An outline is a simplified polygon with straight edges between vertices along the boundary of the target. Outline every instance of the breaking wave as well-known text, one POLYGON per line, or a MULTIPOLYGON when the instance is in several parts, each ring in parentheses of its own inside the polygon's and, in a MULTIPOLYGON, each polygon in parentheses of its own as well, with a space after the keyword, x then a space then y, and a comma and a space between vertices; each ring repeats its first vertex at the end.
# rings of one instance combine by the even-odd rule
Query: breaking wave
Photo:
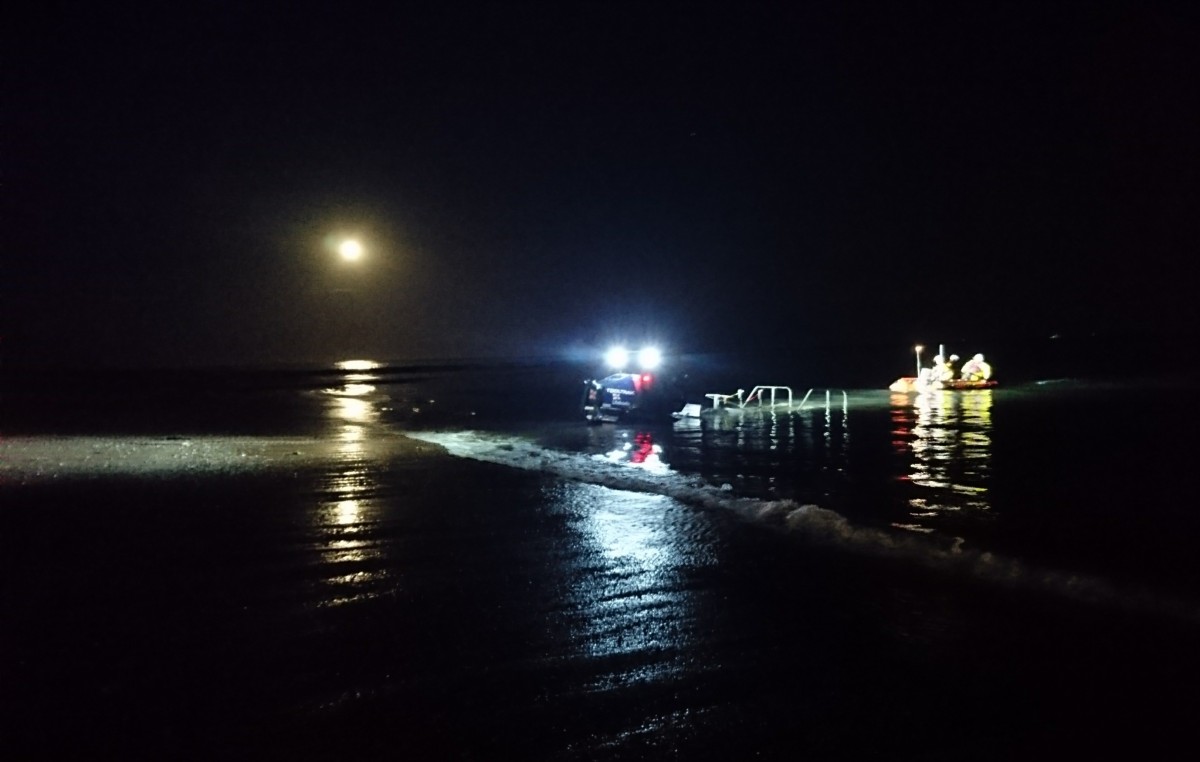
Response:
POLYGON ((469 430, 449 432, 404 432, 405 436, 441 446, 454 456, 553 475, 560 478, 604 486, 614 489, 662 495, 701 508, 728 511, 745 520, 776 528, 806 542, 876 557, 896 559, 940 571, 964 575, 984 581, 1046 592, 1081 601, 1200 621, 1200 605, 1144 590, 1131 590, 1090 575, 1040 568, 1001 554, 965 547, 961 539, 950 540, 855 525, 837 512, 812 504, 801 504, 790 499, 768 500, 737 495, 729 484, 716 485, 648 463, 615 462, 610 457, 549 449, 518 437, 469 430))

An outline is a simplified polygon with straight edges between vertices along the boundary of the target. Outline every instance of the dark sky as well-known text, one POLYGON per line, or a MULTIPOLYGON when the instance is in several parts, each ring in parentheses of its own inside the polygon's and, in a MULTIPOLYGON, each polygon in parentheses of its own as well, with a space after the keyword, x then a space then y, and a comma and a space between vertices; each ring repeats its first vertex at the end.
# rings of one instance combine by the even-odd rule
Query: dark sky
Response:
POLYGON ((788 348, 823 338, 860 342, 1104 331, 1163 331, 1199 325, 1193 271, 1198 235, 1200 15, 1181 4, 960 2, 949 3, 392 3, 368 6, 351 3, 32 3, 4 25, 2 58, 0 328, 5 353, 32 362, 153 365, 542 355, 600 346, 611 338, 656 338, 671 349, 788 348), (337 261, 327 243, 348 232, 361 237, 369 256, 354 268, 337 261))

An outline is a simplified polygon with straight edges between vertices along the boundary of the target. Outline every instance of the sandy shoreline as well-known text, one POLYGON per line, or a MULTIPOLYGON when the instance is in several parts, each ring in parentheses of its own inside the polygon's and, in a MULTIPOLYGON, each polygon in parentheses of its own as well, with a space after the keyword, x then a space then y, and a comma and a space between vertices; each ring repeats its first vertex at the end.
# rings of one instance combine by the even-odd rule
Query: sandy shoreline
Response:
POLYGON ((441 447, 390 433, 377 432, 350 443, 338 437, 186 436, 153 437, 141 436, 25 436, 0 438, 0 482, 33 483, 69 478, 93 478, 123 476, 147 476, 166 477, 193 474, 228 474, 313 467, 349 460, 383 461, 399 458, 414 458, 443 452, 441 447))

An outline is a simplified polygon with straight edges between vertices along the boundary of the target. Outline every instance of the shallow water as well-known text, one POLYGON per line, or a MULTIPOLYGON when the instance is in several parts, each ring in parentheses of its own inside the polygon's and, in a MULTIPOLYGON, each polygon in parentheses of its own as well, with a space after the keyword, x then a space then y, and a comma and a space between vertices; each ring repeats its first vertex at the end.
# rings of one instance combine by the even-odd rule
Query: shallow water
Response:
MULTIPOLYGON (((506 382, 505 406, 482 411, 459 409, 452 394, 444 396, 438 413, 416 412, 402 402, 388 416, 403 428, 496 431, 555 450, 599 456, 617 466, 675 476, 683 483, 697 477, 736 496, 814 504, 836 512, 857 526, 930 538, 934 543, 993 553, 1069 574, 1078 573, 1176 595, 1198 590, 1200 566, 1193 551, 1200 540, 1200 516, 1187 501, 1189 471, 1180 441, 1200 420, 1192 384, 1143 380, 1031 382, 992 390, 921 395, 862 389, 815 394, 799 413, 756 409, 656 425, 588 425, 545 412, 570 407, 533 381, 533 375, 506 382), (538 405, 539 395, 555 402, 538 405)), ((401 392, 433 398, 437 383, 401 392)))

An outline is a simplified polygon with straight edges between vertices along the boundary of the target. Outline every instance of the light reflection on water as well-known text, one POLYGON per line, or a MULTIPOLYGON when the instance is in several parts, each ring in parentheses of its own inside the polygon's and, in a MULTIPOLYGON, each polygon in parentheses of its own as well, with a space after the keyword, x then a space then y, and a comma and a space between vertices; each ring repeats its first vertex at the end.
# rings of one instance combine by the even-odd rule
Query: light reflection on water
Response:
POLYGON ((372 394, 376 388, 367 382, 376 378, 367 372, 379 366, 371 361, 345 361, 337 366, 346 372, 343 386, 324 389, 328 401, 325 407, 326 417, 332 429, 338 457, 326 481, 325 493, 314 515, 315 546, 320 549, 315 563, 321 570, 323 583, 332 589, 321 605, 337 605, 378 597, 393 586, 386 568, 382 566, 384 555, 375 531, 378 509, 372 497, 378 488, 377 478, 365 453, 372 427, 379 421, 380 412, 372 394))
MULTIPOLYGON (((854 522, 926 534, 943 534, 947 539, 976 538, 983 525, 994 524, 992 486, 994 391, 980 390, 919 395, 870 392, 835 398, 831 404, 806 406, 803 410, 746 409, 704 413, 701 417, 678 420, 670 428, 647 426, 588 427, 586 437, 572 445, 621 467, 635 468, 668 478, 673 475, 696 477, 739 496, 812 503, 839 512, 854 522)), ((550 440, 548 447, 562 447, 550 440)))
POLYGON ((639 431, 634 433, 631 442, 628 433, 624 433, 624 441, 616 447, 608 451, 605 456, 610 462, 628 465, 653 474, 665 474, 671 471, 670 467, 663 461, 662 456, 663 449, 661 445, 654 442, 654 433, 647 431, 639 431))
POLYGON ((685 419, 675 423, 667 456, 672 467, 682 472, 697 472, 710 482, 718 485, 727 483, 740 492, 770 498, 813 498, 834 493, 849 477, 851 459, 850 414, 844 404, 789 411, 756 410, 750 409, 705 415, 699 419, 685 419))
POLYGON ((992 432, 991 414, 993 399, 991 389, 963 392, 944 391, 920 395, 893 394, 891 398, 892 439, 893 451, 902 464, 902 472, 899 478, 906 493, 908 515, 905 520, 892 523, 895 527, 921 533, 931 533, 943 528, 950 514, 965 513, 972 520, 981 519, 990 509, 989 491, 992 432))

